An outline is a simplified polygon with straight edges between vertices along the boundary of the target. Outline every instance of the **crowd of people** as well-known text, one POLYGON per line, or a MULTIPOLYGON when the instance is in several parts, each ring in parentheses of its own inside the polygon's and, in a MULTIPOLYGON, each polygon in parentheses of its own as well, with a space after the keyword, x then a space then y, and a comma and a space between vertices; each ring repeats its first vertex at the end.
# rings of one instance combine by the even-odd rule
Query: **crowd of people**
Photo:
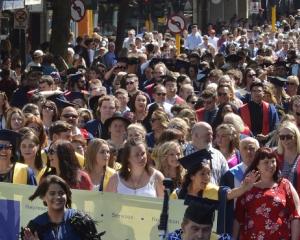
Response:
MULTIPOLYGON (((230 25, 217 32, 212 24, 203 33, 196 24, 190 26, 190 33, 183 32, 181 54, 176 48, 174 36, 170 33, 148 32, 137 34, 134 29, 129 30, 121 51, 116 53, 114 40, 95 32, 90 36, 77 36, 75 45, 70 41, 67 57, 64 62, 65 69, 58 69, 55 59, 48 51, 47 44, 34 51, 24 70, 21 63, 12 56, 9 47, 1 48, 0 111, 0 181, 21 184, 40 185, 33 198, 40 196, 50 209, 46 196, 53 180, 55 195, 64 199, 62 207, 70 207, 70 197, 69 188, 91 191, 103 191, 148 197, 163 198, 164 194, 163 178, 171 178, 176 186, 171 198, 184 199, 186 204, 199 202, 219 211, 217 228, 219 234, 227 233, 234 239, 290 239, 295 240, 300 238, 300 205, 299 201, 300 185, 300 97, 299 92, 300 62, 300 9, 295 16, 279 19, 275 33, 268 23, 247 27, 238 24, 230 25)), ((182 224, 183 228, 170 235, 169 239, 193 240, 193 235, 184 233, 186 224, 182 224)), ((50 213, 47 220, 59 223, 70 212, 65 210, 53 219, 50 213)), ((42 233, 32 233, 27 229, 24 236, 28 239, 43 239, 42 233)), ((49 234, 62 234, 54 229, 49 234)), ((202 232, 195 230, 194 237, 202 232)))

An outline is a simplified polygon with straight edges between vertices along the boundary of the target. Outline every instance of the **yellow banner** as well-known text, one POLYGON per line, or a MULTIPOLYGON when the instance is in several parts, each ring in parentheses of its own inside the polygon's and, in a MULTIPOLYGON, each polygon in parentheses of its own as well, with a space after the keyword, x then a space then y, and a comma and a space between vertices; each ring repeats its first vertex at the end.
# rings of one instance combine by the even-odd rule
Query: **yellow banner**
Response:
MULTIPOLYGON (((89 214, 98 222, 98 231, 107 231, 103 238, 105 240, 155 240, 159 239, 157 227, 162 209, 162 200, 150 198, 130 196, 112 193, 105 193, 88 191, 72 190, 73 207, 89 214)), ((34 193, 35 187, 31 186, 4 183, 0 183, 0 199, 5 200, 14 200, 20 202, 20 226, 26 226, 29 221, 48 209, 43 205, 41 200, 37 199, 31 202, 27 198, 34 193)), ((169 217, 169 232, 179 228, 181 223, 185 208, 183 201, 177 200, 170 200, 169 217)), ((0 237, 2 231, 8 231, 4 227, 0 225, 0 237)), ((0 218, 2 214, 0 209, 0 218)))

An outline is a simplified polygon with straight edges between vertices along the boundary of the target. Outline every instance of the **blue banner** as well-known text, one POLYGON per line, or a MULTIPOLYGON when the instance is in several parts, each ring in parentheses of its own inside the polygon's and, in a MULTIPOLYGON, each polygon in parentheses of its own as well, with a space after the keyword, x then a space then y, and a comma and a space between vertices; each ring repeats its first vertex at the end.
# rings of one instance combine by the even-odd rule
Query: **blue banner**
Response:
POLYGON ((9 200, 0 200, 0 239, 3 240, 12 240, 19 239, 20 221, 20 203, 19 201, 9 200))

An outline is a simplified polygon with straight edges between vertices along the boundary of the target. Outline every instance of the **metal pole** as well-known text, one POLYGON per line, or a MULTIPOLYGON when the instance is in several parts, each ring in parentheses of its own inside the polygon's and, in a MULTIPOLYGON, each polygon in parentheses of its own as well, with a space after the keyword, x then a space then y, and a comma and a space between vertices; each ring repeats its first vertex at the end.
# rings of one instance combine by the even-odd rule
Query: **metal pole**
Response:
POLYGON ((272 16, 272 31, 275 32, 276 31, 275 27, 276 21, 276 5, 272 6, 271 12, 272 16))

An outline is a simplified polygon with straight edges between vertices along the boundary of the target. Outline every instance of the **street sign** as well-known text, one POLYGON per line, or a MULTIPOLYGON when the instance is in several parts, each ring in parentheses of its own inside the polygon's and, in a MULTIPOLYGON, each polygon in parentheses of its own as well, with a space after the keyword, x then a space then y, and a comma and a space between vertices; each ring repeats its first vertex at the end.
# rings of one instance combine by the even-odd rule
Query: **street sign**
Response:
POLYGON ((186 27, 184 18, 182 16, 176 15, 174 15, 170 17, 167 22, 167 25, 170 31, 175 34, 181 33, 185 28, 186 27))
POLYGON ((71 5, 71 16, 72 20, 76 22, 80 22, 84 17, 86 12, 85 4, 84 4, 83 0, 74 0, 71 5))
POLYGON ((250 2, 250 14, 258 14, 259 12, 260 7, 261 9, 261 3, 256 1, 252 1, 254 2, 250 2))
POLYGON ((217 5, 218 4, 222 1, 220 0, 211 0, 212 3, 217 5))
POLYGON ((14 16, 14 28, 17 29, 26 29, 27 25, 28 18, 28 14, 26 10, 24 9, 19 9, 15 11, 14 16))

